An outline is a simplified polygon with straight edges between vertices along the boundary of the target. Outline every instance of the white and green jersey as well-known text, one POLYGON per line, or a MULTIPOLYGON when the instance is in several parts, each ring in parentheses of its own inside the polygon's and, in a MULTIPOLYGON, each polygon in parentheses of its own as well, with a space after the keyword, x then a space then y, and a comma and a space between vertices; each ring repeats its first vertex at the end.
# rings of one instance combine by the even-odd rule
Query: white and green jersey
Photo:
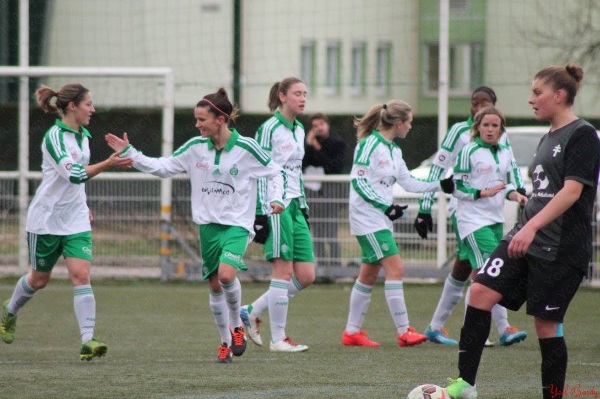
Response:
POLYGON ((75 131, 57 119, 54 125, 46 133, 42 142, 42 170, 43 178, 29 207, 26 228, 28 232, 36 234, 69 235, 91 230, 89 210, 86 202, 85 183, 88 179, 85 169, 90 160, 89 140, 91 136, 87 129, 80 127, 80 131, 75 131))
POLYGON ((411 175, 402 157, 402 152, 397 144, 382 137, 378 131, 374 130, 371 134, 361 140, 356 146, 351 174, 351 181, 349 213, 351 231, 353 235, 365 235, 386 229, 391 231, 392 223, 384 213, 393 203, 393 185, 398 182, 406 191, 415 192, 436 191, 440 189, 439 181, 431 181, 419 180, 411 175))
POLYGON ((255 210, 257 186, 257 178, 269 178, 268 202, 280 202, 283 206, 283 198, 285 182, 285 172, 260 147, 254 139, 241 136, 234 128, 233 133, 223 149, 217 151, 211 138, 193 137, 168 157, 152 158, 144 155, 131 146, 121 152, 120 156, 133 158, 133 168, 164 178, 185 172, 190 179, 192 216, 194 222, 199 225, 212 223, 233 226, 239 226, 248 230, 254 236, 253 223, 255 219, 255 210))
MULTIPOLYGON (((299 198, 300 208, 308 208, 306 201, 302 171, 302 162, 304 155, 304 147, 305 133, 303 125, 296 119, 291 124, 277 111, 274 115, 262 124, 259 128, 256 134, 256 139, 259 144, 273 159, 278 164, 282 166, 287 176, 287 184, 284 201, 287 207, 293 198, 299 198)), ((266 215, 271 211, 266 200, 267 183, 264 179, 260 179, 258 183, 258 195, 256 207, 256 215, 266 215)))
MULTIPOLYGON (((428 177, 429 180, 438 180, 444 178, 447 172, 453 168, 460 150, 471 141, 471 127, 473 123, 471 116, 468 120, 456 123, 449 129, 442 141, 440 148, 434 156, 428 177)), ((420 207, 419 212, 424 213, 430 213, 434 202, 434 194, 428 192, 423 195, 420 201, 420 207)), ((523 180, 519 169, 515 162, 515 167, 513 171, 515 185, 518 187, 523 187, 523 180)), ((500 136, 500 143, 510 147, 508 135, 505 133, 500 136)), ((454 212, 456 205, 456 199, 451 197, 449 205, 450 215, 454 212)))
POLYGON ((516 189, 513 179, 514 160, 510 149, 507 145, 501 144, 494 146, 484 143, 478 136, 474 141, 468 144, 459 152, 457 162, 454 169, 454 179, 457 187, 452 195, 458 199, 456 211, 456 217, 459 235, 462 240, 470 234, 482 227, 504 222, 503 206, 506 196, 516 189), (478 198, 478 190, 489 189, 501 183, 506 183, 505 190, 491 197, 478 198))

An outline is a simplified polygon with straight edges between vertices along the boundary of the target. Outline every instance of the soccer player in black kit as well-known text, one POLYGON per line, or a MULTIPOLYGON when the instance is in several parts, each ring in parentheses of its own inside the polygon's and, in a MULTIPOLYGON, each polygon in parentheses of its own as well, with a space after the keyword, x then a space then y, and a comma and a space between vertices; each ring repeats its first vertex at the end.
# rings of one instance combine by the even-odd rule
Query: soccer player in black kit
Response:
POLYGON ((451 398, 472 399, 477 397, 475 381, 485 341, 489 334, 492 306, 498 303, 511 310, 518 310, 526 301, 528 314, 533 316, 541 353, 541 374, 543 399, 563 398, 568 356, 562 324, 567 309, 586 273, 592 254, 592 220, 600 160, 600 141, 593 126, 575 115, 572 108, 583 74, 582 68, 570 64, 565 67, 549 66, 539 71, 534 78, 529 102, 537 120, 550 122, 550 131, 540 140, 533 161, 533 192, 517 224, 503 239, 476 277, 459 342, 459 378, 452 381, 446 389, 451 398))

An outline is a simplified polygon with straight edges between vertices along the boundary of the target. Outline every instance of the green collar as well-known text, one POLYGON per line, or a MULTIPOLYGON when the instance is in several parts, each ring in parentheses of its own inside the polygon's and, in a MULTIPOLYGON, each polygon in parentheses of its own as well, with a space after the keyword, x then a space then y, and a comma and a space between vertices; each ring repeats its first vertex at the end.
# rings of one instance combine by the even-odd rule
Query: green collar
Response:
POLYGON ((86 137, 91 138, 91 134, 89 132, 85 127, 81 126, 80 127, 80 131, 73 130, 72 128, 63 123, 60 119, 56 119, 55 124, 55 125, 60 127, 61 129, 66 130, 72 133, 77 134, 79 133, 86 137))
POLYGON ((483 142, 479 136, 477 137, 476 137, 474 141, 481 147, 491 149, 497 150, 505 147, 501 144, 493 145, 483 142))
POLYGON ((378 130, 373 130, 371 133, 371 135, 373 135, 381 142, 391 148, 398 147, 398 146, 395 141, 391 141, 384 138, 378 130))
POLYGON ((470 116, 467 120, 466 122, 469 127, 471 127, 473 124, 473 117, 470 116))
POLYGON ((297 119, 294 119, 293 123, 291 123, 286 119, 283 116, 280 111, 276 111, 274 115, 279 121, 287 127, 293 132, 298 123, 297 119))
MULTIPOLYGON (((235 128, 234 128, 230 130, 233 132, 232 133, 230 137, 222 150, 229 151, 233 148, 239 137, 239 134, 235 128)), ((208 148, 211 150, 215 148, 214 141, 213 143, 212 138, 208 140, 208 148)))

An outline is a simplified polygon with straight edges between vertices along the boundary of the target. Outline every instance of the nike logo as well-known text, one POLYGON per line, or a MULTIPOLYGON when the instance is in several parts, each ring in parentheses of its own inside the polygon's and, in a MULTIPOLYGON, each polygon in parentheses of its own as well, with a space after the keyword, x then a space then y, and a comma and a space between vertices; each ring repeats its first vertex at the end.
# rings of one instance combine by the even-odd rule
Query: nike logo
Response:
POLYGON ((561 307, 551 307, 548 305, 546 305, 545 310, 547 311, 551 311, 559 309, 561 307))

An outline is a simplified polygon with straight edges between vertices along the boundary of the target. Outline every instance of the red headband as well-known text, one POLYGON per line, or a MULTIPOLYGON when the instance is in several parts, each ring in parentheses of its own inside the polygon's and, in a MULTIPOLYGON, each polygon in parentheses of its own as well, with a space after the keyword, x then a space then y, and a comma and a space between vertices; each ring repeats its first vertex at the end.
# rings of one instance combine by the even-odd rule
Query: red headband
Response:
POLYGON ((201 100, 204 101, 208 103, 214 108, 220 112, 224 115, 228 117, 230 117, 230 115, 223 111, 218 107, 210 101, 208 99, 204 98, 201 100))

